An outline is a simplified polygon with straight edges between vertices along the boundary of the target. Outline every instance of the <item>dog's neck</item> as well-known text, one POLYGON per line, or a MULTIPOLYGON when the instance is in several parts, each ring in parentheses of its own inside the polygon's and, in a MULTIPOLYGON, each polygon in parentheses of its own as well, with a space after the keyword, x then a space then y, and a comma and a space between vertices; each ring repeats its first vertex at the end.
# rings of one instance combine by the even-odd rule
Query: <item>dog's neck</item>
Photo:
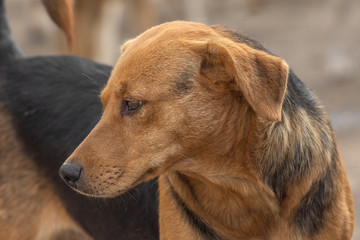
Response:
POLYGON ((254 183, 254 181, 246 177, 215 175, 209 178, 190 172, 184 172, 172 171, 161 178, 161 183, 167 186, 168 191, 166 199, 160 199, 160 205, 163 200, 172 202, 172 206, 175 208, 179 218, 191 231, 195 231, 197 235, 201 236, 205 239, 232 238, 246 238, 263 235, 267 227, 270 226, 277 213, 278 207, 274 194, 267 188, 254 183))
MULTIPOLYGON (((246 146, 238 146, 227 154, 219 157, 210 153, 205 158, 189 159, 161 176, 159 181, 160 189, 167 189, 167 192, 160 192, 160 217, 161 233, 169 234, 173 232, 184 234, 182 238, 177 235, 177 239, 191 239, 190 236, 198 236, 198 239, 239 239, 265 236, 268 229, 275 222, 280 210, 279 202, 272 190, 259 179, 249 166, 250 158, 248 152, 243 150, 246 146), (177 223, 172 225, 164 212, 170 212, 173 219, 177 219, 177 223), (182 231, 179 229, 187 229, 182 231)), ((238 145, 243 145, 246 141, 238 140, 238 145)))

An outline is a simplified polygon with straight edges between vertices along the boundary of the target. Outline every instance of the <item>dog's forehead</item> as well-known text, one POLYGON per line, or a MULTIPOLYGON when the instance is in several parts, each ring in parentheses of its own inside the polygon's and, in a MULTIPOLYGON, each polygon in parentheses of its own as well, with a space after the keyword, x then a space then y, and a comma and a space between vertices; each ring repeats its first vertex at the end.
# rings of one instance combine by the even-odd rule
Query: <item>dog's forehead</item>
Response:
POLYGON ((220 35, 210 27, 199 23, 195 23, 179 21, 175 21, 156 26, 148 30, 134 39, 127 42, 123 48, 123 52, 115 66, 107 85, 101 96, 109 95, 113 92, 122 92, 130 95, 135 98, 144 98, 159 97, 167 93, 174 91, 174 87, 181 91, 186 91, 189 87, 189 80, 194 73, 197 66, 201 65, 201 57, 192 51, 189 46, 188 41, 200 40, 204 41, 220 35))
MULTIPOLYGON (((151 38, 146 37, 145 40, 141 38, 135 39, 122 55, 119 59, 115 66, 107 86, 104 91, 120 91, 125 92, 135 98, 143 98, 146 94, 146 98, 153 97, 148 94, 159 97, 159 95, 167 93, 174 90, 174 86, 185 86, 183 82, 187 82, 196 69, 196 66, 200 64, 201 58, 192 51, 187 48, 181 41, 174 38, 167 38, 163 36, 154 36, 151 38)), ((159 31, 155 31, 160 35, 159 31)))

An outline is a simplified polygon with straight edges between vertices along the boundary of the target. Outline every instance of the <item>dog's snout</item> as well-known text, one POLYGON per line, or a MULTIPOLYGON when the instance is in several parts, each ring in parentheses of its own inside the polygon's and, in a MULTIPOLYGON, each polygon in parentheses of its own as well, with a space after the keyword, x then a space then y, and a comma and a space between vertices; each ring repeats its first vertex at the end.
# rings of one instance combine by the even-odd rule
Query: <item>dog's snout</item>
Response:
POLYGON ((77 182, 79 180, 82 172, 82 167, 79 165, 75 163, 68 163, 62 165, 59 171, 59 174, 66 183, 73 187, 76 181, 77 182))

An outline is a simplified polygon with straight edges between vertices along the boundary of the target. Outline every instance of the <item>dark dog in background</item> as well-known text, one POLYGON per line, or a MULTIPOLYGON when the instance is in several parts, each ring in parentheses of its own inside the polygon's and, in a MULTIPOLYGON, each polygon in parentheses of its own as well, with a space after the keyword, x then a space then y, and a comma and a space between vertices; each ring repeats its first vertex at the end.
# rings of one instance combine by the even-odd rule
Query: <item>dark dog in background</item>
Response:
MULTIPOLYGON (((111 67, 82 58, 70 56, 58 56, 25 58, 12 38, 7 22, 4 1, 0 0, 0 238, 5 240, 42 239, 158 239, 157 195, 157 181, 145 183, 117 198, 105 200, 93 199, 77 194, 69 189, 58 176, 58 169, 66 158, 90 131, 100 118, 102 107, 97 98, 111 71, 111 67)), ((54 10, 67 11, 65 4, 61 4, 54 10)), ((50 14, 57 14, 53 10, 50 14)))

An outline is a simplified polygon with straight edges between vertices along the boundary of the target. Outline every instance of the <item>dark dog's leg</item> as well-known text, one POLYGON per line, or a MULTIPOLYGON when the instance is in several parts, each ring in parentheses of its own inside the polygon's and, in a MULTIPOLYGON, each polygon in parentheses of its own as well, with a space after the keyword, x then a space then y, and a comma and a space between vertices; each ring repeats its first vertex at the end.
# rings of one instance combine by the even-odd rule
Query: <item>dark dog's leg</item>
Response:
POLYGON ((0 64, 10 60, 16 58, 22 57, 23 55, 20 49, 14 40, 11 34, 7 21, 7 16, 4 4, 4 0, 0 0, 0 64))

